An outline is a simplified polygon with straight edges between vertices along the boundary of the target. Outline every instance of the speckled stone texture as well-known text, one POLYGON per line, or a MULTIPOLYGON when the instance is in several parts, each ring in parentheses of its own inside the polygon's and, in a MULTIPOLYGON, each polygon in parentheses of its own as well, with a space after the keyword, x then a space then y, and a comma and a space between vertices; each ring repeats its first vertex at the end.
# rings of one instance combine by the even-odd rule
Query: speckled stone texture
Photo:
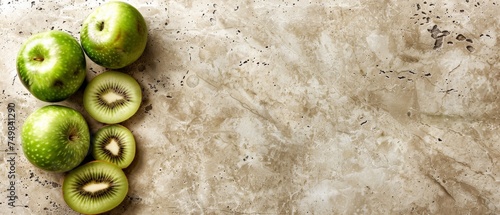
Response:
MULTIPOLYGON (((126 201, 108 214, 500 214, 500 208, 500 107, 500 73, 498 37, 500 22, 500 7, 496 1, 456 0, 437 1, 301 0, 210 0, 147 1, 128 1, 141 11, 149 27, 149 41, 144 55, 134 64, 120 71, 133 75, 143 87, 144 100, 138 113, 123 124, 133 131, 137 141, 137 158, 125 171, 129 177, 130 189, 126 201)), ((34 109, 48 104, 32 98, 16 76, 15 57, 20 45, 32 34, 50 29, 65 30, 78 39, 81 22, 101 1, 70 1, 0 0, 1 75, 0 109, 2 136, 0 149, 7 149, 7 105, 16 104, 16 126, 19 131, 24 120, 34 109)), ((75 214, 63 201, 61 187, 64 175, 44 172, 31 166, 22 155, 20 137, 16 135, 16 208, 8 206, 9 156, 5 153, 0 162, 0 214, 75 214)), ((62 104, 75 108, 84 114, 94 133, 101 125, 84 113, 80 91, 62 104)), ((105 70, 88 60, 88 80, 105 70)))

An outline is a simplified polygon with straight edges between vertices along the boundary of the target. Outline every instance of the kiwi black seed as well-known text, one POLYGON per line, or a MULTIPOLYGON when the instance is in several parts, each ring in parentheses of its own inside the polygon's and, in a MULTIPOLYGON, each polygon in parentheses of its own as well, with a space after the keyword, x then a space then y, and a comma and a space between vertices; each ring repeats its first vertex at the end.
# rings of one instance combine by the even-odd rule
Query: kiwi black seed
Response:
POLYGON ((136 146, 135 139, 132 133, 129 129, 124 126, 117 124, 108 125, 101 128, 96 132, 92 141, 92 153, 93 157, 97 160, 102 160, 110 162, 115 164, 121 168, 125 168, 129 166, 132 162, 135 156, 136 150, 136 146))
POLYGON ((100 214, 111 210, 121 204, 127 195, 128 191, 128 180, 123 170, 114 164, 104 161, 91 161, 69 172, 66 176, 63 183, 63 197, 68 206, 77 212, 84 214, 100 214))
POLYGON ((142 99, 142 93, 141 88, 137 81, 130 75, 122 72, 114 71, 107 71, 98 75, 89 82, 84 92, 83 99, 84 107, 91 117, 100 122, 107 124, 114 124, 122 122, 133 116, 139 109, 142 99))

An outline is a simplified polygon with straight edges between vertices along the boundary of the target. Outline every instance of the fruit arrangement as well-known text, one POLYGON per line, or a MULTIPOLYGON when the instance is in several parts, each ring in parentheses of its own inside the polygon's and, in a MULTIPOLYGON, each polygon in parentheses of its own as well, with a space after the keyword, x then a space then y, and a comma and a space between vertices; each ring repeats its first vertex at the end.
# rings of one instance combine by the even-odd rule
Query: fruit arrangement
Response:
POLYGON ((34 166, 43 170, 53 172, 66 173, 62 188, 63 197, 68 206, 79 213, 88 214, 96 214, 108 211, 118 206, 126 197, 128 190, 128 178, 122 169, 129 167, 134 159, 136 151, 136 143, 132 132, 124 126, 119 124, 131 118, 139 109, 142 99, 142 92, 139 83, 129 74, 113 70, 125 67, 135 62, 145 50, 148 34, 146 22, 140 12, 133 6, 125 2, 111 1, 96 8, 83 22, 79 42, 69 34, 61 31, 51 30, 35 34, 27 39, 21 47, 16 60, 16 67, 20 81, 33 96, 42 101, 52 103, 66 100, 82 87, 86 76, 86 56, 95 63, 109 70, 97 75, 85 87, 83 95, 83 107, 90 117, 103 124, 91 138, 89 126, 82 114, 75 109, 57 104, 50 104, 36 110, 27 117, 22 127, 21 138, 23 152, 28 161, 34 166), (93 156, 92 162, 83 163, 88 154, 93 156))

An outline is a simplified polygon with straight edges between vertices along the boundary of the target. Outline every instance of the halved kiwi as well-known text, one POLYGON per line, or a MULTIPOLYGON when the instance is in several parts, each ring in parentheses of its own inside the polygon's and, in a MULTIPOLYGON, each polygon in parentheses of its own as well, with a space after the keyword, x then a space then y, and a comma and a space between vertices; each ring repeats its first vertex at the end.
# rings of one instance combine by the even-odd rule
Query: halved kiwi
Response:
POLYGON ((118 124, 108 125, 101 128, 96 132, 93 140, 92 141, 92 153, 93 157, 97 160, 102 160, 110 162, 115 164, 121 168, 125 168, 129 166, 132 162, 135 156, 136 148, 135 139, 131 131, 127 128, 123 126, 118 124))
POLYGON ((104 161, 91 161, 69 172, 69 173, 65 178, 63 184, 63 196, 65 201, 69 207, 78 212, 84 214, 99 214, 111 210, 121 204, 125 198, 128 192, 128 180, 123 170, 114 164, 104 161))
POLYGON ((140 106, 142 98, 142 93, 141 88, 137 81, 131 76, 125 73, 116 71, 107 71, 98 75, 89 82, 84 92, 83 99, 84 107, 91 117, 100 122, 108 124, 114 124, 122 122, 133 116, 138 110, 140 106))

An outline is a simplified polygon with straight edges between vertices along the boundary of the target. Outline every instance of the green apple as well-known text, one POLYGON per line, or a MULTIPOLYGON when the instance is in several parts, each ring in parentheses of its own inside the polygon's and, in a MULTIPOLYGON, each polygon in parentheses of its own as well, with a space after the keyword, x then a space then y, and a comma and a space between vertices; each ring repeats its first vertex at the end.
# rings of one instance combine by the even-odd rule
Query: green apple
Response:
POLYGON ((21 134, 22 148, 27 160, 35 166, 46 171, 59 172, 65 172, 71 170, 80 164, 89 152, 90 142, 90 136, 88 124, 82 115, 77 111, 68 107, 57 105, 48 105, 37 110, 28 116, 22 127, 21 134))
POLYGON ((76 39, 69 34, 61 31, 53 30, 34 34, 28 38, 21 47, 17 57, 16 65, 19 79, 32 95, 43 101, 50 102, 58 102, 66 99, 77 91, 83 83, 86 75, 86 62, 85 55, 80 45, 76 39))
POLYGON ((137 60, 141 56, 145 49, 147 43, 148 31, 146 23, 141 13, 133 6, 127 3, 116 1, 112 1, 98 7, 84 20, 80 34, 80 38, 83 49, 89 58, 97 64, 107 68, 114 69, 122 68, 131 64, 137 60))

